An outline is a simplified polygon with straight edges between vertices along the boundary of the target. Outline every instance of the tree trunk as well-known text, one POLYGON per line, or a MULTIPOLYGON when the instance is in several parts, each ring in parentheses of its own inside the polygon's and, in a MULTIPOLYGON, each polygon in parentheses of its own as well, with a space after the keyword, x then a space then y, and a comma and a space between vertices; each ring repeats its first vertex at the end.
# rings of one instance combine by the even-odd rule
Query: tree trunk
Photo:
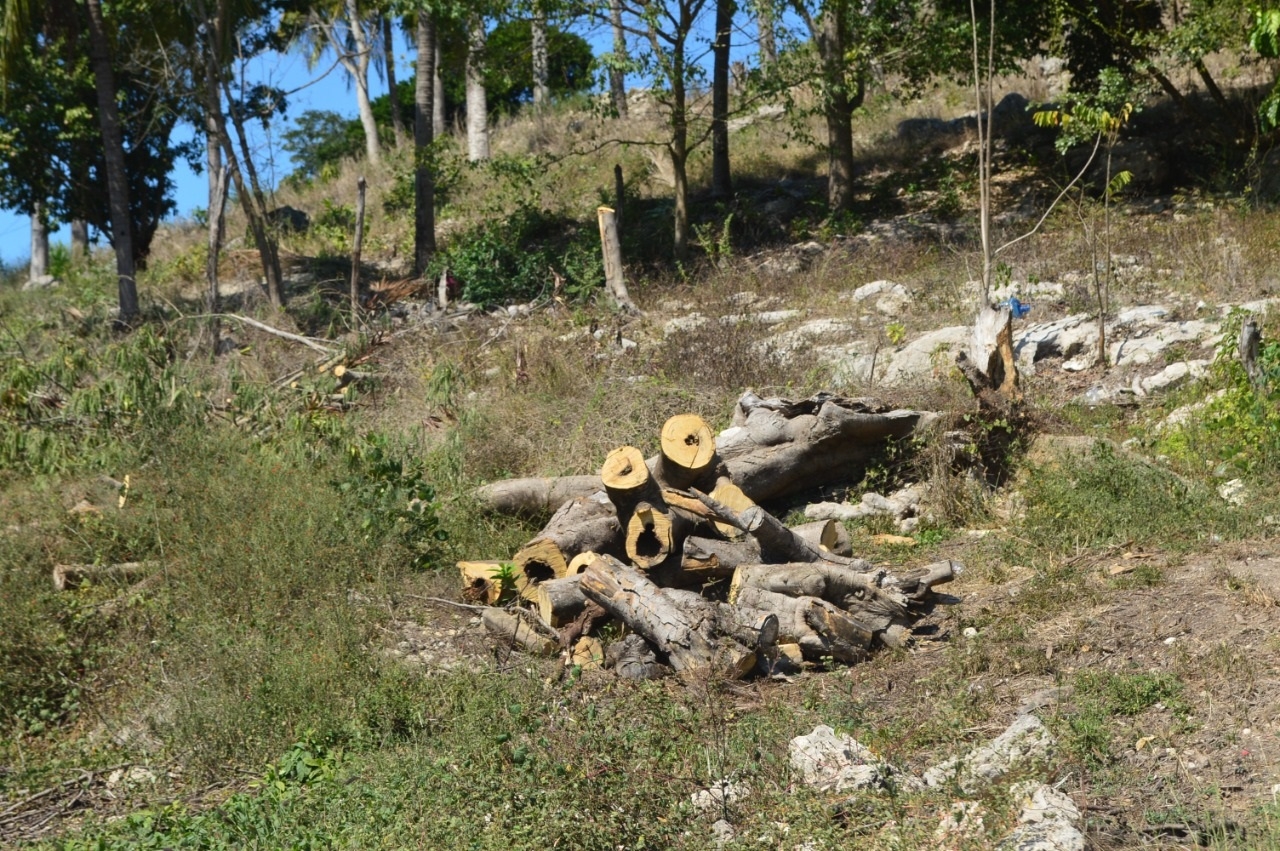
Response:
POLYGON ((357 328, 359 321, 359 287, 362 246, 364 231, 365 201, 367 183, 363 175, 358 178, 357 185, 357 196, 356 223, 352 256, 352 266, 349 291, 352 328, 357 328))
POLYGON ((546 15, 541 5, 536 2, 531 23, 531 39, 533 94, 534 110, 542 110, 549 102, 549 89, 548 84, 549 70, 546 15))
POLYGON ((431 117, 433 130, 436 137, 441 137, 447 132, 446 119, 446 106, 443 79, 441 73, 441 60, 442 52, 437 31, 434 37, 434 57, 433 62, 432 85, 433 96, 431 117))
POLYGON ((116 257, 120 319, 126 323, 131 322, 139 313, 130 204, 123 138, 116 101, 117 93, 100 0, 87 0, 90 42, 90 60, 94 75, 107 176, 111 230, 111 240, 116 257))
POLYGON ((459 561, 457 565, 462 579, 462 595, 464 599, 490 605, 497 605, 509 589, 502 581, 503 563, 495 560, 487 561, 459 561))
POLYGON ((627 49, 622 14, 622 0, 610 0, 610 15, 613 38, 613 52, 615 59, 615 66, 609 69, 609 78, 611 99, 615 110, 620 118, 626 118, 628 111, 625 72, 619 65, 627 60, 627 49))
POLYGON ((369 92, 369 79, 368 70, 372 53, 372 46, 366 22, 362 17, 355 0, 345 0, 345 12, 348 19, 348 25, 355 49, 354 54, 343 54, 341 45, 335 43, 335 47, 344 66, 351 75, 355 84, 358 112, 365 137, 367 161, 375 165, 380 164, 381 159, 378 128, 373 114, 369 92))
POLYGON ((589 496, 599 490, 602 485, 600 477, 595 475, 583 475, 547 478, 530 478, 499 481, 477 488, 473 494, 486 510, 498 513, 522 516, 529 518, 543 518, 555 513, 564 503, 576 498, 589 496))
POLYGON ((848 557, 852 556, 852 544, 848 532, 840 522, 833 520, 819 520, 790 528, 792 532, 814 546, 824 549, 837 556, 848 557))
POLYGON ((33 281, 40 281, 48 276, 49 262, 49 245, 48 228, 43 217, 43 204, 37 202, 35 211, 30 215, 31 235, 31 248, 28 278, 33 281))
POLYGON ((819 30, 814 36, 823 67, 823 109, 828 139, 828 202, 831 213, 850 210, 853 201, 854 159, 853 153, 852 112, 860 104, 862 96, 861 75, 855 94, 849 91, 849 73, 845 56, 847 0, 836 0, 825 5, 820 18, 819 30))
POLYGON ((390 14, 382 14, 381 19, 381 27, 384 56, 384 65, 389 94, 389 105, 395 143, 397 147, 403 145, 407 135, 398 94, 393 37, 393 27, 390 14))
MULTIPOLYGON (((241 153, 239 164, 249 179, 249 191, 246 190, 241 169, 235 163, 236 155, 230 138, 224 135, 224 149, 244 211, 260 255, 269 300, 273 307, 280 308, 283 304, 283 288, 277 241, 267 221, 267 204, 252 158, 252 153, 244 126, 243 117, 238 109, 230 109, 231 124, 235 129, 241 153)), ((234 103, 229 84, 223 78, 222 85, 228 105, 234 103)))
POLYGON ((761 68, 767 70, 777 63, 777 51, 773 15, 773 10, 768 2, 760 2, 756 17, 757 25, 761 68))
POLYGON ((673 253, 676 261, 683 261, 688 256, 689 220, 687 171, 687 122, 684 85, 682 80, 678 80, 673 83, 673 99, 675 103, 672 116, 673 138, 668 147, 672 162, 674 199, 673 253))
POLYGON ((71 256, 73 261, 81 262, 87 259, 89 254, 89 243, 88 222, 82 219, 73 219, 70 224, 71 256))
POLYGON ((223 163, 223 138, 225 134, 225 123, 222 117, 217 47, 221 44, 223 21, 221 15, 209 22, 203 0, 198 7, 201 16, 210 28, 206 33, 206 42, 202 47, 204 62, 204 126, 206 137, 206 157, 209 188, 207 219, 208 235, 206 265, 206 309, 210 316, 210 324, 213 336, 212 352, 215 356, 218 350, 220 321, 215 316, 220 312, 219 273, 219 253, 222 245, 229 170, 223 163))
POLYGON ((468 37, 465 72, 468 158, 471 162, 485 161, 490 157, 487 115, 487 102, 484 78, 485 46, 486 35, 484 18, 480 15, 474 15, 468 25, 468 37))
POLYGON ((713 47, 712 120, 711 128, 712 140, 712 197, 723 199, 732 196, 732 183, 729 152, 728 115, 729 109, 730 48, 733 20, 736 9, 736 0, 716 0, 716 29, 713 47))
POLYGON ((606 288, 618 307, 625 312, 635 314, 641 312, 630 297, 626 286, 622 262, 621 245, 617 226, 616 211, 606 206, 600 206, 597 210, 604 264, 606 288))
POLYGON ((434 135, 433 119, 435 104, 433 80, 437 63, 435 21, 430 13, 423 11, 417 15, 416 34, 417 59, 416 63, 414 141, 415 145, 415 258, 414 271, 419 276, 425 274, 436 247, 434 225, 434 177, 430 159, 434 135))

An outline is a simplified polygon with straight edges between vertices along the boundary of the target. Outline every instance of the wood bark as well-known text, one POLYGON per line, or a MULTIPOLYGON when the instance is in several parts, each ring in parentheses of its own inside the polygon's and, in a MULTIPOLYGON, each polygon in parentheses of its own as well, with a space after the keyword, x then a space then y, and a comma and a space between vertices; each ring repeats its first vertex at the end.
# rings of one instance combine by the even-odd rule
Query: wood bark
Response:
POLYGON ((610 18, 613 40, 612 54, 614 58, 609 70, 610 93, 612 104, 618 116, 624 119, 628 116, 628 108, 624 66, 627 60, 627 47, 622 15, 622 0, 609 0, 610 18))
POLYGON ((642 313, 632 300, 627 290, 622 262, 621 245, 616 220, 616 213, 611 207, 601 206, 596 209, 601 240, 607 290, 619 308, 628 313, 637 314, 642 313))
MULTIPOLYGON (((936 419, 934 414, 908 410, 887 411, 874 404, 823 394, 796 403, 783 399, 763 399, 748 391, 737 403, 733 426, 714 439, 716 461, 698 473, 710 479, 687 482, 689 471, 668 463, 661 454, 647 460, 650 471, 663 487, 687 487, 691 484, 714 488, 720 466, 751 501, 764 502, 832 483, 862 479, 866 466, 889 440, 903 438, 936 419)), ((504 481, 478 488, 473 495, 488 510, 537 516, 558 505, 565 497, 582 495, 601 486, 599 476, 578 476, 555 479, 535 478, 504 481)), ((664 494, 664 499, 674 506, 673 498, 664 494)))
POLYGON ((515 479, 496 482, 483 486, 473 491, 473 495, 484 510, 530 518, 548 517, 564 504, 572 499, 588 496, 600 490, 603 485, 600 477, 596 475, 582 475, 560 477, 515 479))
POLYGON ((568 575, 570 561, 580 553, 591 552, 621 556, 624 551, 623 531, 614 507, 603 491, 591 496, 570 501, 559 509, 541 532, 514 555, 513 561, 517 569, 517 587, 522 597, 533 600, 538 583, 568 575))
POLYGON ((760 589, 793 597, 815 597, 834 604, 872 633, 881 632, 893 623, 907 623, 910 619, 906 598, 894 589, 878 587, 876 575, 864 573, 837 565, 805 564, 776 564, 744 565, 736 570, 729 594, 730 602, 753 606, 748 588, 760 589))
POLYGON ((581 589, 579 575, 568 575, 564 577, 545 581, 537 585, 534 595, 534 601, 543 622, 557 629, 566 626, 581 615, 588 602, 581 589))
POLYGON ((535 2, 531 25, 531 40, 533 95, 534 110, 543 110, 549 103, 550 99, 549 84, 549 64, 547 34, 547 19, 545 11, 540 3, 535 2))
POLYGON ((441 137, 447 132, 444 87, 441 69, 441 59, 443 52, 440 45, 438 29, 433 37, 434 54, 432 65, 434 69, 431 75, 431 86, 433 94, 431 117, 432 126, 437 137, 441 137))
POLYGON ((766 619, 759 624, 755 645, 749 646, 726 634, 726 630, 743 637, 750 630, 741 623, 720 623, 716 618, 722 614, 697 595, 683 596, 673 591, 665 591, 640 573, 607 556, 602 556, 590 564, 582 575, 581 586, 584 594, 644 637, 666 656, 675 670, 684 674, 713 673, 737 680, 750 672, 755 665, 760 639, 777 630, 776 617, 771 623, 766 619))
POLYGON ((732 178, 730 166, 728 121, 729 107, 730 49, 734 13, 737 7, 735 0, 716 0, 715 11, 715 31, 712 49, 713 54, 712 109, 711 133, 712 141, 712 198, 729 198, 732 194, 732 178))
POLYGON ((733 541, 701 536, 689 536, 684 539, 681 572, 691 579, 711 580, 732 577, 736 569, 743 564, 756 564, 761 562, 760 548, 757 540, 749 538, 733 541))
POLYGON ((1238 341, 1238 350, 1243 368, 1251 384, 1257 390, 1264 389, 1266 376, 1258 360, 1260 355, 1262 339, 1259 326, 1255 318, 1249 316, 1242 323, 1238 341))
POLYGON ((70 224, 70 248, 72 261, 85 261, 89 255, 89 233, 87 220, 82 219, 73 219, 70 224))
POLYGON ((87 0, 86 4, 89 23, 90 62, 94 78, 107 179, 112 246, 115 252, 120 319, 123 323, 131 323, 139 314, 133 239, 133 231, 124 145, 117 104, 117 88, 110 55, 106 26, 103 16, 101 0, 87 0))
POLYGON ((415 217, 414 224, 414 271, 419 276, 424 275, 436 249, 434 211, 434 176, 430 158, 434 138, 433 113, 435 104, 433 80, 436 66, 436 28, 432 13, 423 10, 418 12, 415 33, 417 55, 416 65, 414 132, 415 217))
POLYGON ((486 31, 483 15, 474 14, 468 24, 468 36, 465 69, 465 90, 468 161, 475 162, 487 160, 490 155, 487 115, 487 101, 484 74, 486 31))
POLYGON ((493 634, 510 642, 513 647, 522 649, 535 655, 548 656, 555 656, 560 650, 558 642, 540 633, 524 620, 502 609, 491 608, 484 611, 481 616, 484 627, 493 634))
POLYGON ((794 643, 799 645, 805 658, 814 662, 829 658, 844 663, 854 663, 865 659, 874 638, 874 632, 829 601, 811 596, 795 597, 763 588, 749 586, 741 590, 739 604, 775 612, 779 622, 778 642, 783 644, 794 643))
POLYGON ((662 676, 670 670, 659 662, 651 647, 641 636, 635 633, 629 633, 606 649, 606 664, 614 669, 617 674, 623 678, 637 680, 653 679, 662 676))
POLYGON ((364 229, 365 202, 366 190, 366 179, 362 174, 357 181, 357 201, 355 231, 352 258, 352 267, 350 279, 350 299, 351 321, 353 329, 359 326, 359 282, 361 257, 364 229))
POLYGON ((368 69, 372 58, 373 37, 371 31, 372 18, 364 19, 355 0, 344 0, 342 11, 332 18, 317 11, 312 11, 312 21, 318 26, 333 49, 338 61, 346 71, 355 85, 358 115, 364 133, 367 160, 374 165, 381 163, 379 135, 371 104, 368 69))

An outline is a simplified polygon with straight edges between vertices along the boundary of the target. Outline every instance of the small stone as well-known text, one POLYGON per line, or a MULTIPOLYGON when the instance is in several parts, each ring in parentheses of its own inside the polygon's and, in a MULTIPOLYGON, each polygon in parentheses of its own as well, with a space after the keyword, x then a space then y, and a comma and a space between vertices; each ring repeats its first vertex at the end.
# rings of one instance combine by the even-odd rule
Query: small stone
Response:
POLYGON ((712 784, 709 788, 697 791, 691 795, 691 803, 699 812, 732 804, 746 797, 750 792, 749 788, 744 784, 726 779, 723 779, 712 784))
POLYGON ((734 827, 726 819, 718 819, 712 826, 712 833, 716 843, 722 845, 733 840, 736 834, 734 827))
POLYGON ((1235 506, 1242 506, 1247 502, 1249 495, 1248 491, 1243 481, 1237 478, 1226 482, 1219 486, 1218 491, 1220 497, 1226 502, 1235 506))
POLYGON ((979 633, 977 629, 973 627, 966 627, 962 633, 965 638, 972 638, 977 637, 979 633))
POLYGON ((966 754, 953 758, 927 770, 924 775, 925 784, 932 787, 940 786, 954 779, 966 793, 1015 769, 1048 757, 1053 747, 1052 735, 1037 716, 1029 714, 1020 716, 1002 733, 988 745, 976 747, 966 754))

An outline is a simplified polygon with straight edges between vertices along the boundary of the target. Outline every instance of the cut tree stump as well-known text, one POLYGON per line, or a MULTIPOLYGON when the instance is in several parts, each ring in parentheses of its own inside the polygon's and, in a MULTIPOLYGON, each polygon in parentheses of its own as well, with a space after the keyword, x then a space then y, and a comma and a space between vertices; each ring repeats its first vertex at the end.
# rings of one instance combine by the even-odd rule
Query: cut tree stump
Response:
POLYGON ((982 407, 1000 410, 1020 401, 1019 375, 1012 343, 1012 312, 1007 306, 999 308, 988 305, 981 308, 975 320, 969 355, 962 351, 956 357, 956 363, 982 407))
POLYGON ((754 647, 744 644, 729 635, 734 633, 741 634, 741 624, 718 622, 720 613, 707 601, 665 591, 639 572, 606 555, 601 555, 582 573, 581 586, 584 594, 646 639, 665 655, 678 673, 716 673, 736 680, 746 675, 755 667, 759 638, 754 647))
POLYGON ((633 564, 645 571, 654 569, 674 558, 678 560, 682 545, 690 528, 690 523, 679 513, 664 510, 664 504, 654 505, 642 502, 635 508, 628 521, 625 536, 625 548, 627 556, 633 564))

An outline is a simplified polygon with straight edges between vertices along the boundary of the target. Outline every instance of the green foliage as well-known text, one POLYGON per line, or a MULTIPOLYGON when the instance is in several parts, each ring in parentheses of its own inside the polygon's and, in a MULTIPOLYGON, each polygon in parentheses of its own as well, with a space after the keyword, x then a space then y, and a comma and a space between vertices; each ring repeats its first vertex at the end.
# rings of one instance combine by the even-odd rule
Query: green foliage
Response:
POLYGON ((564 276, 566 296, 582 300, 598 289, 603 279, 603 264, 595 227, 524 204, 505 218, 483 222, 454 238, 435 259, 432 274, 437 276, 442 268, 447 268, 464 284, 464 298, 482 305, 528 300, 552 293, 552 270, 564 276))
POLYGON ((1181 697, 1184 684, 1174 675, 1166 672, 1125 674, 1108 671, 1086 670, 1077 673, 1072 680, 1072 709, 1057 719, 1064 746, 1071 755, 1088 766, 1096 768, 1108 765, 1115 757, 1112 748, 1116 716, 1134 717, 1155 706, 1162 705, 1177 716, 1185 716, 1189 709, 1181 697))
POLYGON ((1237 344, 1241 325, 1248 314, 1236 309, 1224 322, 1220 341, 1207 384, 1219 390, 1205 398, 1203 386, 1196 394, 1204 400, 1204 407, 1195 417, 1165 431, 1155 443, 1156 450, 1192 468, 1202 468, 1206 458, 1242 473, 1255 474, 1275 470, 1280 458, 1280 377, 1280 340, 1263 341, 1256 361, 1261 374, 1260 386, 1254 386, 1238 357, 1237 344))
MULTIPOLYGON (((1249 44, 1260 56, 1271 59, 1280 58, 1280 8, 1254 8, 1254 22, 1249 31, 1249 44)), ((1280 83, 1278 81, 1259 106, 1259 115, 1264 129, 1269 131, 1280 127, 1280 83)))
MULTIPOLYGON (((440 523, 434 501, 434 489, 427 483, 424 464, 420 459, 407 460, 394 453, 386 437, 379 434, 367 434, 346 446, 347 466, 346 475, 334 481, 334 485, 345 498, 344 503, 357 519, 352 529, 366 545, 394 535, 412 555, 412 564, 419 569, 435 566, 438 562, 440 543, 448 538, 440 523)), ((335 521, 346 527, 350 520, 341 518, 335 521)))
POLYGON ((1131 83, 1114 68, 1106 68, 1099 75, 1097 88, 1091 91, 1070 93, 1063 104, 1057 109, 1039 111, 1033 114, 1033 121, 1039 127, 1058 128, 1059 134, 1055 144, 1062 153, 1075 146, 1093 141, 1097 137, 1109 140, 1108 144, 1113 143, 1118 134, 1138 109, 1134 106, 1135 90, 1131 83))
POLYGON ((1088 457, 1067 456, 1048 466, 1032 468, 1023 491, 1025 512, 1018 525, 1018 538, 1033 543, 1033 549, 1044 555, 1073 554, 1078 548, 1118 545, 1130 542, 1138 546, 1157 542, 1172 549, 1185 548, 1212 532, 1232 532, 1239 522, 1213 492, 1154 465, 1116 450, 1108 441, 1098 441, 1088 457))

